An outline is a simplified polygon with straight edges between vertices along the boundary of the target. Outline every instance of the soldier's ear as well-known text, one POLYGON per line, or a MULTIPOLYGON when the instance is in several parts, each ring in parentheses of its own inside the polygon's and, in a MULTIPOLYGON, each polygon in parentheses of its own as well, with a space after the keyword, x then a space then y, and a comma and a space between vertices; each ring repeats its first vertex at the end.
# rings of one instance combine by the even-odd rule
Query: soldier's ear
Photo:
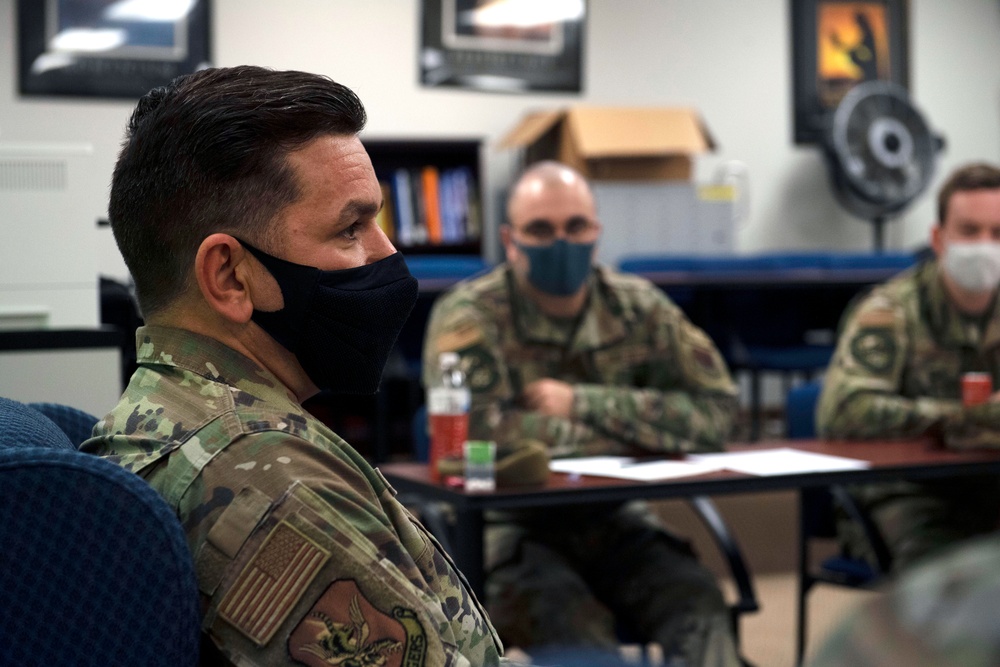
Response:
POLYGON ((200 245, 195 258, 195 277, 202 297, 209 307, 224 318, 235 323, 244 324, 249 321, 254 309, 249 286, 249 254, 235 238, 226 234, 216 233, 205 238, 200 245))
POLYGON ((507 262, 514 262, 517 256, 517 249, 512 238, 512 229, 510 224, 501 224, 500 231, 500 238, 505 250, 505 254, 507 262))
POLYGON ((935 224, 931 229, 930 236, 930 244, 937 258, 941 258, 944 252, 943 225, 939 224, 935 224))

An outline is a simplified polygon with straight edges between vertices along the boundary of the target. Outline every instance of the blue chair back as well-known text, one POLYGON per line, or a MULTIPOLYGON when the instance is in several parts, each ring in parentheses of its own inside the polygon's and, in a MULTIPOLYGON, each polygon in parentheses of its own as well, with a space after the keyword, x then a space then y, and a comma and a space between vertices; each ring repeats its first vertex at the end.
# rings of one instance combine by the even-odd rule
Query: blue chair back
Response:
POLYGON ((77 449, 73 443, 57 425, 37 410, 27 405, 11 399, 0 397, 0 450, 12 448, 41 447, 71 450, 77 449))
POLYGON ((420 462, 425 462, 429 461, 430 444, 430 438, 428 430, 428 413, 426 403, 417 408, 411 420, 411 430, 414 447, 413 456, 415 461, 420 462))
POLYGON ((84 440, 90 438, 93 428, 99 420, 96 416, 74 407, 57 403, 43 402, 28 403, 28 405, 42 413, 63 431, 77 449, 84 440))
POLYGON ((163 499, 141 478, 100 457, 58 448, 29 447, 0 449, 0 624, 5 639, 0 643, 0 664, 25 666, 62 664, 83 667, 105 667, 109 665, 190 666, 198 665, 200 636, 199 598, 192 560, 180 523, 163 499))
POLYGON ((817 403, 822 389, 822 381, 814 380, 794 387, 787 393, 785 409, 787 437, 794 439, 810 439, 816 437, 815 415, 817 403))

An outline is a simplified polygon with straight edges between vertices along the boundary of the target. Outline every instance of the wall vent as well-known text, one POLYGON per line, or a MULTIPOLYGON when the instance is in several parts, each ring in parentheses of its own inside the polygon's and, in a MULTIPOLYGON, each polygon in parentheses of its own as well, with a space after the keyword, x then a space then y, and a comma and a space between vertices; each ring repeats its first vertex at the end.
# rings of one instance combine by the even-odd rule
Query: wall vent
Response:
POLYGON ((0 160, 0 191, 50 191, 57 190, 61 191, 67 189, 67 177, 68 167, 65 160, 47 159, 28 159, 6 158, 0 160))

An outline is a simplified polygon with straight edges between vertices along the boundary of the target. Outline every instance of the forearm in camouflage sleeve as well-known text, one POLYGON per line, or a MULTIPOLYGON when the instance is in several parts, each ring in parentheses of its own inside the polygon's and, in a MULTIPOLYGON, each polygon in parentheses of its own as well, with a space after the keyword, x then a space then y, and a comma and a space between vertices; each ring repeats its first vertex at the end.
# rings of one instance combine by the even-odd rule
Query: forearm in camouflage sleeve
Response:
POLYGON ((961 405, 956 401, 926 398, 911 399, 881 391, 849 391, 842 388, 832 388, 830 393, 823 395, 817 415, 817 429, 819 436, 827 438, 892 438, 915 437, 940 430, 947 421, 960 414, 961 405))
POLYGON ((549 448, 549 453, 553 458, 577 456, 627 454, 635 450, 622 442, 599 432, 581 421, 550 416, 513 407, 502 408, 498 402, 485 403, 474 398, 472 412, 470 416, 470 437, 493 440, 501 445, 508 444, 524 439, 534 439, 545 443, 549 448))
POLYGON ((574 388, 573 416, 606 435, 624 443, 632 444, 651 451, 672 453, 719 450, 730 434, 737 400, 729 395, 695 394, 684 391, 661 391, 653 389, 637 389, 589 384, 580 384, 574 388))
POLYGON ((947 447, 957 449, 990 448, 1000 448, 1000 403, 994 402, 989 402, 981 405, 964 408, 948 418, 944 425, 944 441, 947 447))

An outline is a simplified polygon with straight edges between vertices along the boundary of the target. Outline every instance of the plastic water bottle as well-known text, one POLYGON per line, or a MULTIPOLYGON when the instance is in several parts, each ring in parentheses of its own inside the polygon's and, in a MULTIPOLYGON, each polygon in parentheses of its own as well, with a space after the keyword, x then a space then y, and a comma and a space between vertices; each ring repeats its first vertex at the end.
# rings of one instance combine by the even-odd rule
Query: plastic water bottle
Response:
POLYGON ((428 389, 428 408, 430 439, 430 475, 433 480, 439 481, 438 461, 448 459, 461 461, 464 454, 464 445, 468 436, 468 425, 471 394, 459 365, 459 356, 453 352, 444 352, 439 357, 439 375, 437 384, 428 389))

